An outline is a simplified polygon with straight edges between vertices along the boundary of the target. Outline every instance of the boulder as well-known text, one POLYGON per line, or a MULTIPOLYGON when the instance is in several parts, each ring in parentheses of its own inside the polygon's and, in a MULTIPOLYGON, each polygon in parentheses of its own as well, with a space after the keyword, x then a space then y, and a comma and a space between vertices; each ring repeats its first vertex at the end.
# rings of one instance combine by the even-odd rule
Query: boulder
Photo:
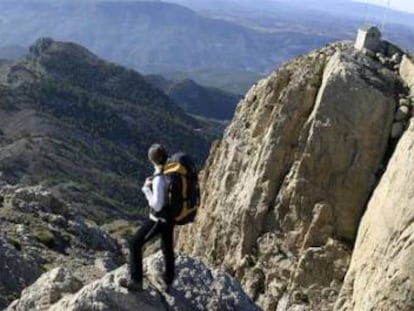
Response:
POLYGON ((405 98, 400 98, 399 101, 399 106, 409 106, 409 99, 405 98))
POLYGON ((49 191, 42 186, 36 185, 38 186, 25 187, 21 187, 17 189, 11 194, 9 194, 11 198, 11 202, 13 206, 17 207, 20 211, 28 213, 39 212, 52 213, 56 214, 65 215, 69 212, 65 204, 57 198, 49 191))
POLYGON ((54 304, 67 294, 71 294, 76 292, 82 288, 82 283, 75 277, 71 273, 68 269, 59 267, 54 269, 51 271, 42 275, 35 283, 23 291, 19 300, 17 300, 10 305, 7 310, 14 311, 39 310, 47 310, 54 304))
POLYGON ((107 233, 100 229, 96 224, 85 221, 82 217, 78 217, 77 219, 69 221, 66 230, 78 238, 79 242, 87 246, 88 248, 99 251, 108 251, 112 253, 119 253, 119 246, 115 239, 114 239, 107 233))
POLYGON ((396 63, 394 64, 398 64, 400 63, 402 59, 401 54, 397 53, 395 53, 391 58, 391 62, 396 63))

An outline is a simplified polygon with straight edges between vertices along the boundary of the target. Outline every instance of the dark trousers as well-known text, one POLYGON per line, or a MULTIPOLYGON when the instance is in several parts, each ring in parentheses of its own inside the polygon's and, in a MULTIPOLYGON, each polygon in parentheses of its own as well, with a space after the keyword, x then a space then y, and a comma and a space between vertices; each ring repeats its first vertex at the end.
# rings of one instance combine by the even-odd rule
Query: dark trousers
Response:
POLYGON ((164 257, 165 265, 165 272, 164 279, 167 284, 171 284, 173 282, 175 274, 173 240, 173 231, 174 225, 170 223, 166 223, 159 221, 157 222, 150 219, 145 221, 139 230, 135 234, 131 240, 130 243, 129 266, 132 279, 138 282, 141 282, 143 277, 142 258, 142 247, 147 242, 158 235, 161 235, 161 246, 164 257))

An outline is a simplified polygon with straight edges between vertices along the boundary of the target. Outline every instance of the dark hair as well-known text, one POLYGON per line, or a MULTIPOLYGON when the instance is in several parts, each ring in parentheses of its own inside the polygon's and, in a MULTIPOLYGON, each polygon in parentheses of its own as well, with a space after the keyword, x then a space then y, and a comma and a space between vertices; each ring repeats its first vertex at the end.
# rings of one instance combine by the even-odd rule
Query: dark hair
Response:
POLYGON ((164 165, 166 162, 168 158, 168 154, 164 146, 160 144, 154 144, 149 148, 148 153, 148 159, 157 165, 164 165))

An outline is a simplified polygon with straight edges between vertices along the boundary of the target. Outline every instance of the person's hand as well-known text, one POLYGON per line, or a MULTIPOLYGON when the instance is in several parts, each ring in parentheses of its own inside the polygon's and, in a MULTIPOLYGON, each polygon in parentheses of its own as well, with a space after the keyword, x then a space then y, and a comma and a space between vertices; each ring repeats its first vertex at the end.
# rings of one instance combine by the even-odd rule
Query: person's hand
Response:
POLYGON ((147 178, 146 179, 144 185, 144 187, 151 187, 152 183, 153 177, 149 177, 147 178))

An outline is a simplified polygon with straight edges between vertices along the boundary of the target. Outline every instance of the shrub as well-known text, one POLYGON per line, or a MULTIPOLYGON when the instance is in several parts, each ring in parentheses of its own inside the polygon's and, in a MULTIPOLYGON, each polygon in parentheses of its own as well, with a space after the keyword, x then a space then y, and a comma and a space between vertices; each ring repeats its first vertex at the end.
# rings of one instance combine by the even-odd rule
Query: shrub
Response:
POLYGON ((13 245, 16 250, 21 251, 22 247, 19 241, 18 241, 14 238, 8 237, 7 241, 12 245, 13 245))
POLYGON ((33 234, 38 241, 43 244, 49 248, 53 248, 55 245, 55 237, 53 233, 47 228, 43 227, 36 227, 34 230, 33 234))

